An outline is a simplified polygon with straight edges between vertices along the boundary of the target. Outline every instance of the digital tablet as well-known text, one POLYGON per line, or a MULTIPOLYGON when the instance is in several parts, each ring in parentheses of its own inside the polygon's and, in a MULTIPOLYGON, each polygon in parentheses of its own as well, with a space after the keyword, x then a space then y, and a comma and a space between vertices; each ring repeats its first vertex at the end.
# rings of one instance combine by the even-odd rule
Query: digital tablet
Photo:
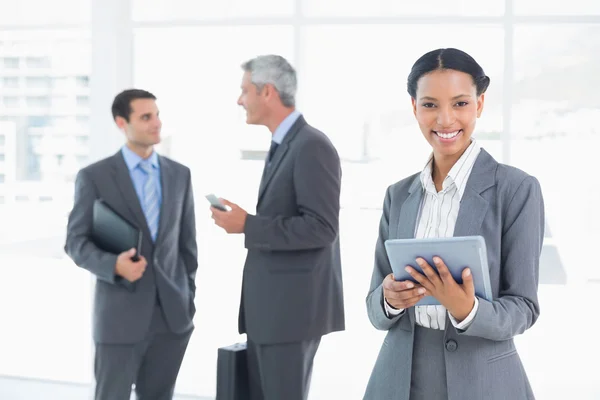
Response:
MULTIPOLYGON (((464 268, 470 267, 473 277, 476 296, 492 302, 492 296, 485 241, 481 236, 463 237, 430 238, 424 239, 391 239, 384 242, 389 261, 396 281, 403 281, 408 280, 416 282, 405 270, 405 266, 412 266, 417 272, 424 273, 416 262, 416 258, 420 257, 426 260, 433 269, 437 270, 433 261, 433 256, 439 256, 444 262, 457 282, 462 284, 462 272, 464 268)), ((440 304, 433 296, 426 296, 415 305, 438 305, 440 304)))

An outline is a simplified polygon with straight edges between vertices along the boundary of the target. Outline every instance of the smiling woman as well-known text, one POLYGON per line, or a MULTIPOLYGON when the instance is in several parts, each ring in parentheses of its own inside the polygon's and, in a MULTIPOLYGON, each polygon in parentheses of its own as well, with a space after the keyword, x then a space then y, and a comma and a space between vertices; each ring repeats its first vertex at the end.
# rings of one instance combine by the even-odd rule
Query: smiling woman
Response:
POLYGON ((423 134, 433 149, 435 162, 434 175, 434 182, 441 187, 440 177, 445 177, 451 168, 470 145, 477 118, 481 116, 484 103, 484 94, 491 81, 473 58, 456 49, 445 49, 427 53, 416 62, 408 78, 408 91, 411 97, 413 111, 423 134))
POLYGON ((544 205, 538 180, 524 172, 497 162, 471 138, 483 109, 484 95, 490 81, 473 57, 457 49, 439 49, 423 55, 414 65, 408 79, 408 90, 419 127, 432 149, 432 155, 422 172, 411 176, 389 187, 386 195, 375 255, 375 263, 367 304, 368 317, 377 329, 388 331, 368 384, 365 399, 393 398, 406 400, 479 399, 533 399, 533 394, 512 339, 531 327, 540 315, 537 297, 539 264, 544 228, 544 205), (462 285, 449 274, 442 258, 434 258, 438 273, 421 259, 417 260, 425 275, 406 267, 416 282, 394 280, 384 244, 387 239, 420 238, 482 235, 487 243, 488 264, 494 301, 475 297, 469 268, 462 271, 462 285), (441 305, 431 306, 414 306, 424 296, 434 296, 441 305))

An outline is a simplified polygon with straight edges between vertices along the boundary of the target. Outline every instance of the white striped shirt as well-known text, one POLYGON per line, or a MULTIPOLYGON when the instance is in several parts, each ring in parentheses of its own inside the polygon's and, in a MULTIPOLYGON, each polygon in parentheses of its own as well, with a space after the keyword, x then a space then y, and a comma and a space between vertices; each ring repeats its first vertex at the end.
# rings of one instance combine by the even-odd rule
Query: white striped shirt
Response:
MULTIPOLYGON (((454 231, 460 207, 460 203, 469 177, 476 159, 481 149, 474 139, 470 145, 451 169, 443 182, 441 191, 437 192, 432 176, 433 155, 431 155, 425 167, 421 173, 420 178, 423 190, 423 198, 417 220, 415 238, 427 238, 450 237, 454 236, 454 231)), ((428 328, 445 330, 446 322, 446 308, 441 305, 415 306, 416 324, 428 328)), ((459 329, 466 329, 470 324, 478 308, 478 300, 467 318, 459 323, 448 313, 452 324, 459 329)), ((390 315, 398 315, 401 310, 393 310, 386 305, 386 312, 390 315)))

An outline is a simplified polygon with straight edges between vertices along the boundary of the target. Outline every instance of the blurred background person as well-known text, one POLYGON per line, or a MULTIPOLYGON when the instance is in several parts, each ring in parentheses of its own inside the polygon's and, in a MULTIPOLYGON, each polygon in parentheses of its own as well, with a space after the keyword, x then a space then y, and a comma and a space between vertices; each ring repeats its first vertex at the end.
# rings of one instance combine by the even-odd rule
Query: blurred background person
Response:
POLYGON ((93 338, 96 346, 94 368, 96 383, 95 400, 129 400, 133 383, 138 399, 172 400, 176 380, 193 328, 195 285, 195 275, 198 266, 194 209, 190 172, 189 168, 156 153, 153 148, 161 141, 161 122, 155 96, 145 90, 132 89, 123 91, 115 97, 112 107, 113 119, 126 138, 126 144, 114 155, 84 168, 78 173, 75 186, 75 201, 68 220, 65 250, 78 266, 88 270, 96 276, 93 317, 93 338), (143 239, 139 261, 132 261, 135 249, 116 255, 101 250, 90 240, 94 201, 99 198, 141 230, 143 239))
POLYGON ((308 395, 314 359, 322 336, 345 328, 339 234, 341 174, 340 160, 336 150, 326 135, 309 125, 295 106, 297 79, 295 70, 282 56, 268 55, 257 57, 243 64, 244 71, 238 104, 246 110, 246 123, 266 126, 272 134, 271 146, 265 163, 257 201, 256 215, 250 215, 237 205, 227 200, 222 201, 232 209, 224 212, 212 207, 214 222, 230 234, 243 233, 248 251, 244 268, 239 318, 239 333, 247 333, 250 392, 252 400, 306 400, 308 395))

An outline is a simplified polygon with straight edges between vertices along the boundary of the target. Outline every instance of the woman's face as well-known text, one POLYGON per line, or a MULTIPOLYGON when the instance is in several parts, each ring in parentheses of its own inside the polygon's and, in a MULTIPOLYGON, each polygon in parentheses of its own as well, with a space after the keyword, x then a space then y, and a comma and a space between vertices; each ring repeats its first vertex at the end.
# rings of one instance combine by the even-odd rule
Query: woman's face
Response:
POLYGON ((421 77, 417 83, 416 99, 412 99, 413 110, 423 135, 432 147, 435 158, 452 158, 457 160, 470 144, 470 139, 476 124, 476 120, 480 115, 483 109, 484 95, 477 96, 476 87, 470 74, 448 69, 446 70, 436 70, 421 77))

